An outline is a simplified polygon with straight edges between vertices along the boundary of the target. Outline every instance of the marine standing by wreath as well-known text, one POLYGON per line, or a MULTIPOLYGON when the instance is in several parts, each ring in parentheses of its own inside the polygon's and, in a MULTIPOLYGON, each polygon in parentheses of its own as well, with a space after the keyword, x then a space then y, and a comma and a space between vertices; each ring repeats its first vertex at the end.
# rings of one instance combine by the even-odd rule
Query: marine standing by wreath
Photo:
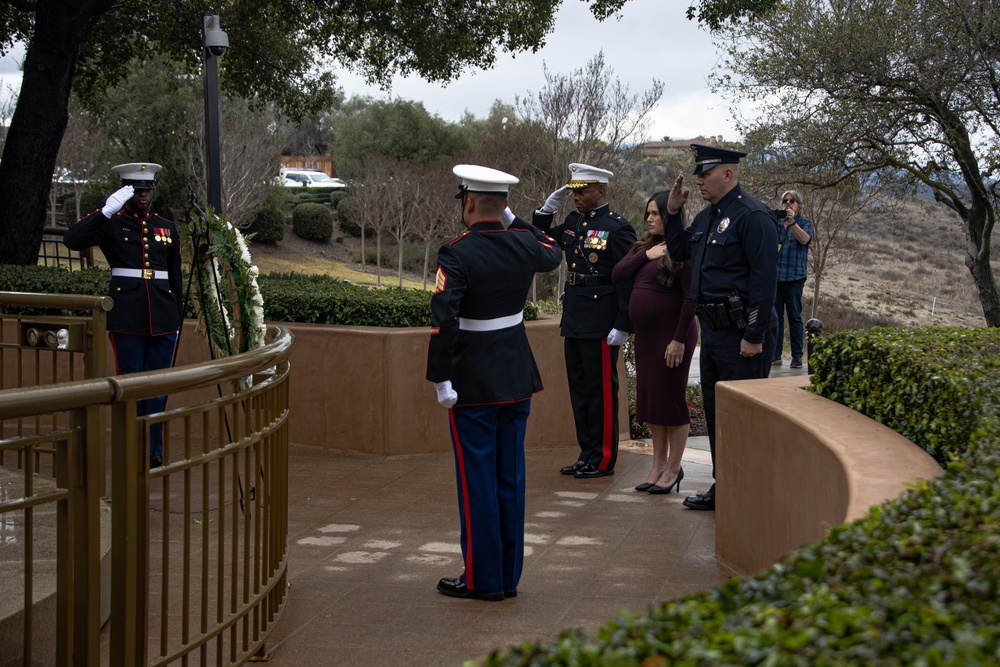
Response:
POLYGON ((561 327, 571 402, 580 452, 577 462, 561 469, 561 473, 581 478, 594 478, 614 474, 618 450, 618 358, 621 345, 633 328, 627 312, 632 282, 614 286, 611 277, 612 269, 626 255, 637 238, 634 228, 624 217, 612 211, 606 200, 606 192, 612 172, 580 163, 569 164, 571 178, 567 185, 552 193, 533 217, 533 223, 556 241, 565 252, 568 273, 564 293, 561 327), (552 227, 553 218, 571 191, 576 208, 561 225, 552 227))
MULTIPOLYGON (((163 168, 155 163, 127 163, 111 168, 122 178, 122 187, 109 196, 104 207, 83 218, 70 227, 64 235, 64 243, 69 249, 82 250, 97 244, 111 267, 110 294, 115 304, 107 317, 107 327, 115 358, 117 375, 166 368, 170 366, 183 314, 183 284, 181 268, 180 236, 174 223, 156 214, 150 208, 156 173, 163 168)), ((162 465, 162 424, 154 424, 150 431, 150 468, 162 465)), ((162 411, 166 404, 166 396, 138 401, 137 417, 162 411)))

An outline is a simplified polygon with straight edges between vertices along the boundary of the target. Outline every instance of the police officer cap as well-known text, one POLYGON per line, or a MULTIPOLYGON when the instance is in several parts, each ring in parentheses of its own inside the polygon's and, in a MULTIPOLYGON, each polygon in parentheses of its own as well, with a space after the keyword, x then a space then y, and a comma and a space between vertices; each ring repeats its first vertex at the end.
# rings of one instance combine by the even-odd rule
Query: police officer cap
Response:
POLYGON ((460 198, 467 192, 482 193, 508 194, 510 185, 519 183, 519 178, 495 169, 476 165, 460 164, 453 167, 453 173, 461 179, 459 191, 455 198, 460 198))
POLYGON ((594 184, 608 184, 609 178, 613 176, 613 172, 588 165, 580 163, 571 163, 568 167, 571 174, 570 179, 567 185, 571 190, 577 190, 582 189, 594 184))
POLYGON ((112 167, 112 171, 118 174, 122 181, 123 185, 130 185, 139 190, 146 189, 153 189, 155 186, 154 179, 154 175, 163 168, 161 165, 153 163, 127 163, 112 167))
POLYGON ((737 164, 741 158, 746 156, 746 153, 734 150, 718 147, 699 144, 691 144, 691 148, 695 150, 695 167, 693 172, 694 176, 703 173, 721 164, 737 164))

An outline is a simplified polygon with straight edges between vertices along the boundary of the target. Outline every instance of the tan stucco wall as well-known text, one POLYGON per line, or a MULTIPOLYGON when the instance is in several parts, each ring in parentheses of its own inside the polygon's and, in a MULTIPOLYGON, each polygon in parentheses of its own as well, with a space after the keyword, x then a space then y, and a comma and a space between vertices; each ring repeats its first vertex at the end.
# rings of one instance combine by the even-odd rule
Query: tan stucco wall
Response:
MULTIPOLYGON (((291 330, 296 339, 292 354, 290 440, 295 443, 384 455, 442 452, 451 451, 446 410, 437 404, 433 385, 424 379, 430 328, 389 328, 280 323, 291 330)), ((575 429, 569 401, 562 338, 559 334, 558 318, 546 317, 525 324, 545 389, 533 397, 526 438, 527 447, 576 445, 575 429)), ((177 363, 191 363, 205 358, 205 341, 192 334, 188 321, 177 363)), ((619 428, 622 440, 629 438, 624 363, 619 361, 619 428)))
POLYGON ((717 463, 716 556, 746 575, 766 568, 802 545, 822 539, 828 528, 865 516, 872 506, 901 495, 911 481, 936 477, 942 469, 928 454, 898 433, 846 407, 807 391, 808 375, 782 378, 719 383, 717 387, 717 463))
MULTIPOLYGON (((446 410, 437 404, 433 385, 424 379, 430 328, 390 328, 280 323, 291 330, 296 340, 292 353, 290 439, 294 443, 383 455, 442 452, 451 450, 446 410)), ((544 316, 525 325, 545 389, 533 397, 525 444, 530 447, 575 445, 577 440, 569 401, 563 347, 558 318, 544 316)), ((177 366, 204 362, 209 358, 206 341, 194 332, 194 320, 185 320, 177 357, 177 366)), ((619 358, 619 430, 621 439, 629 438, 624 362, 619 358)), ((210 399, 218 393, 214 388, 206 388, 171 398, 168 408, 210 399)), ((6 386, 16 386, 15 363, 5 365, 6 386)), ((108 374, 114 374, 114 360, 110 345, 105 338, 108 374)), ((82 377, 82 366, 77 364, 77 378, 82 377)), ((7 339, 17 338, 12 329, 7 339)), ((59 380, 70 379, 60 374, 59 380)))

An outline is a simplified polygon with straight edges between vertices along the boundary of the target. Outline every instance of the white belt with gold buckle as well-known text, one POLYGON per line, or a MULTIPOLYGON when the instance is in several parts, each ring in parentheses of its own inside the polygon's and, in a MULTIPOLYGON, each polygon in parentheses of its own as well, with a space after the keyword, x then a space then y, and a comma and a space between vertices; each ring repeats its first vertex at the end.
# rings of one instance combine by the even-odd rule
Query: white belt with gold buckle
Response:
POLYGON ((111 268, 111 275, 118 277, 141 278, 147 280, 153 279, 160 280, 165 280, 169 278, 168 271, 148 269, 116 268, 111 268))

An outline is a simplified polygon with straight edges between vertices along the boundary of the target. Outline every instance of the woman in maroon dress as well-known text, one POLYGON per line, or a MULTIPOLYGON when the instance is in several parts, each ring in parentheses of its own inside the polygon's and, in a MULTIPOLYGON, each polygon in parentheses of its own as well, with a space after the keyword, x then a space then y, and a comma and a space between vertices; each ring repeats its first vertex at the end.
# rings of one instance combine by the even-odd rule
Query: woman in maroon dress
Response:
POLYGON ((635 243, 629 253, 613 268, 612 279, 615 283, 634 281, 629 304, 629 314, 635 329, 635 361, 637 378, 636 401, 636 421, 649 423, 653 444, 653 462, 645 482, 636 486, 635 490, 653 493, 670 493, 675 487, 679 492, 679 484, 684 475, 681 460, 690 427, 690 418, 686 396, 689 369, 697 341, 697 332, 694 321, 694 305, 690 298, 691 269, 687 262, 677 263, 672 261, 664 243, 663 221, 667 210, 667 192, 657 192, 648 200, 646 210, 647 233, 635 243))

